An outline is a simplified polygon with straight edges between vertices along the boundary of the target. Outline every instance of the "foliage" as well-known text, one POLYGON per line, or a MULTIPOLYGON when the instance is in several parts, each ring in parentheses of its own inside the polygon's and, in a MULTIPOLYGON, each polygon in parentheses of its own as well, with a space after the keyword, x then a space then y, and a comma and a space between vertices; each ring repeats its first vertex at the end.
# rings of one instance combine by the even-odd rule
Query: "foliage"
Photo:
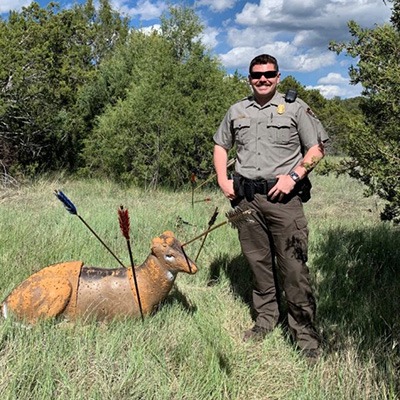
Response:
POLYGON ((191 54, 199 44, 198 40, 195 39, 203 32, 203 27, 198 16, 193 11, 193 9, 186 7, 170 7, 168 13, 164 13, 161 18, 161 31, 162 35, 172 46, 173 52, 177 60, 179 60, 183 62, 189 58, 191 54))
POLYGON ((382 218, 400 223, 400 126, 399 122, 400 102, 400 28, 399 15, 400 1, 393 2, 393 12, 390 24, 386 24, 369 29, 364 29, 353 21, 349 22, 349 30, 354 39, 346 43, 331 43, 331 49, 339 53, 344 52, 350 56, 359 59, 356 65, 351 67, 349 73, 353 84, 362 83, 364 90, 361 106, 364 116, 364 121, 357 121, 351 127, 345 149, 351 159, 344 164, 345 170, 368 186, 370 193, 375 193, 387 201, 387 205, 382 214, 382 218))
POLYGON ((75 104, 78 90, 91 76, 99 63, 112 49, 117 41, 125 36, 127 32, 126 23, 111 11, 107 0, 101 0, 98 14, 94 9, 92 0, 88 0, 87 5, 76 5, 72 8, 59 11, 56 3, 50 3, 45 10, 34 2, 20 12, 11 12, 7 21, 0 19, 0 88, 2 95, 0 102, 0 158, 6 168, 14 167, 29 171, 56 169, 63 166, 70 167, 74 165, 77 134, 72 128, 74 120, 70 113, 75 104))
POLYGON ((164 185, 175 188, 187 184, 192 172, 212 171, 212 137, 229 105, 248 93, 248 87, 238 76, 226 77, 218 62, 206 52, 205 48, 196 38, 200 30, 195 17, 190 17, 192 10, 171 8, 172 20, 163 19, 165 26, 160 34, 154 31, 150 36, 138 31, 131 33, 129 40, 117 50, 111 59, 100 67, 98 77, 99 87, 95 81, 85 93, 86 104, 99 104, 98 97, 105 108, 98 116, 96 125, 85 142, 84 156, 86 163, 85 173, 98 173, 146 186, 164 185), (118 81, 112 78, 111 69, 117 77, 125 75, 125 79, 118 81))

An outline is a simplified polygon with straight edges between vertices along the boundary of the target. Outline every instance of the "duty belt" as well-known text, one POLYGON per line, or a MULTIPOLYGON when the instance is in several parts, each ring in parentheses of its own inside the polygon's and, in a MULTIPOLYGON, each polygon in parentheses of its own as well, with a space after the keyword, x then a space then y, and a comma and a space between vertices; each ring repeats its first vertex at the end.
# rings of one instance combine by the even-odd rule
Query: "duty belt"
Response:
MULTIPOLYGON (((255 180, 247 179, 240 175, 233 175, 235 195, 237 196, 236 202, 244 198, 250 202, 254 199, 255 194, 268 195, 268 193, 271 189, 277 182, 277 179, 264 180, 264 179, 255 180)), ((285 199, 281 201, 285 202, 297 195, 301 198, 302 202, 307 202, 311 196, 310 192, 312 187, 311 183, 307 177, 296 184, 294 188, 290 194, 285 196, 285 199)))
POLYGON ((235 193, 237 197, 245 197, 247 201, 253 201, 255 194, 267 195, 271 188, 277 183, 277 179, 266 180, 262 179, 257 180, 253 180, 245 178, 239 175, 234 175, 234 185, 235 193))

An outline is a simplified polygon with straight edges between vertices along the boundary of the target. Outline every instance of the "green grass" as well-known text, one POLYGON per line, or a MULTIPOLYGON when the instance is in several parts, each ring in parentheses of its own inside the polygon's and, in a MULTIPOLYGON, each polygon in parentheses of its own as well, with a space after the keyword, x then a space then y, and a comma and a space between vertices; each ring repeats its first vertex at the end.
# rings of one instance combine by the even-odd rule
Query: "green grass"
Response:
MULTIPOLYGON (((324 340, 324 358, 316 367, 310 368, 292 346, 283 329, 278 328, 260 345, 241 342, 242 332, 252 325, 250 306, 251 275, 241 254, 236 231, 226 225, 210 233, 198 261, 199 272, 195 276, 178 275, 175 287, 159 311, 144 321, 136 320, 116 321, 107 325, 92 323, 84 325, 47 322, 28 328, 4 320, 0 320, 0 399, 13 399, 119 399, 195 400, 290 399, 397 399, 400 387, 399 362, 400 321, 397 304, 400 287, 400 231, 379 219, 380 204, 375 198, 363 198, 363 188, 351 178, 313 175, 313 199, 305 205, 310 227, 310 265, 318 301, 317 321, 324 340)), ((216 223, 223 221, 229 205, 218 190, 212 188, 196 192, 196 200, 209 197, 212 201, 191 204, 191 192, 142 191, 136 188, 124 188, 107 181, 71 181, 41 180, 30 186, 0 190, 0 299, 4 298, 15 286, 32 273, 52 263, 80 259, 87 265, 115 268, 119 266, 76 216, 69 215, 53 194, 54 189, 62 189, 76 205, 79 213, 125 263, 130 263, 125 241, 118 229, 117 209, 121 204, 129 209, 135 264, 141 264, 149 252, 151 239, 166 230, 172 230, 183 243, 205 230, 216 206, 221 211, 216 223)), ((188 255, 195 259, 201 240, 187 246, 188 255)))

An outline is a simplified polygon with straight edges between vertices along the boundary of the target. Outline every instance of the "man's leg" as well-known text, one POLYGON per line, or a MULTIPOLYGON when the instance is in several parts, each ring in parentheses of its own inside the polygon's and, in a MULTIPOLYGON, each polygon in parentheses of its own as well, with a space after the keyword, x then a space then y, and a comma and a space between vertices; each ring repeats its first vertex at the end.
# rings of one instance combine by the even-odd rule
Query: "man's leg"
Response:
POLYGON ((301 350, 319 349, 320 340, 315 328, 314 323, 316 307, 314 298, 311 287, 309 271, 306 263, 308 255, 308 233, 307 222, 303 210, 303 206, 300 200, 296 196, 286 204, 281 203, 277 204, 273 204, 274 208, 273 213, 274 215, 273 220, 278 222, 271 223, 271 228, 276 248, 277 261, 278 267, 282 276, 282 280, 288 306, 288 320, 291 331, 298 346, 301 350))
POLYGON ((255 214, 253 214, 249 221, 240 224, 239 228, 239 238, 241 245, 242 251, 247 260, 254 275, 253 306, 257 316, 255 325, 262 328, 266 331, 270 331, 274 329, 278 321, 279 315, 274 273, 273 257, 271 251, 269 233, 264 223, 260 217, 255 214))

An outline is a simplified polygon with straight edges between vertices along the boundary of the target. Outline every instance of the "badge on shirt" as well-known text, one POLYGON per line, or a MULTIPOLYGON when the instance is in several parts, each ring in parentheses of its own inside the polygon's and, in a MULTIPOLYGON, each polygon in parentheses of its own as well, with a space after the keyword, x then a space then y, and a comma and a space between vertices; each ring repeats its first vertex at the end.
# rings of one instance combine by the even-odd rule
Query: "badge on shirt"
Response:
POLYGON ((279 104, 277 108, 277 113, 279 114, 283 114, 285 111, 285 105, 283 104, 279 104))

